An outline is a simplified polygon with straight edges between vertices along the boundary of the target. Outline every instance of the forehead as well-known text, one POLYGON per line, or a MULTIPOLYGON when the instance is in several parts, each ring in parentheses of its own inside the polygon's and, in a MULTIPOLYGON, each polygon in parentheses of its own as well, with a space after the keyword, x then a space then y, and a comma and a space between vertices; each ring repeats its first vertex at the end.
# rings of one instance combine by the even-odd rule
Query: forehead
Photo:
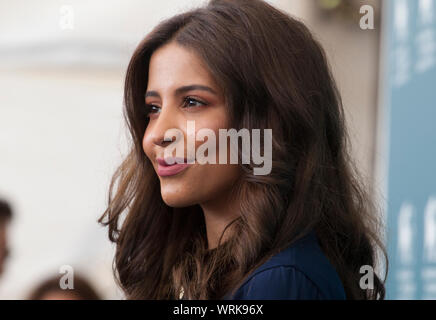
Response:
POLYGON ((148 87, 151 89, 167 88, 188 83, 197 83, 207 85, 216 88, 216 85, 213 77, 205 65, 202 59, 192 50, 181 46, 174 42, 171 42, 161 47, 154 52, 151 57, 149 67, 149 72, 148 87))

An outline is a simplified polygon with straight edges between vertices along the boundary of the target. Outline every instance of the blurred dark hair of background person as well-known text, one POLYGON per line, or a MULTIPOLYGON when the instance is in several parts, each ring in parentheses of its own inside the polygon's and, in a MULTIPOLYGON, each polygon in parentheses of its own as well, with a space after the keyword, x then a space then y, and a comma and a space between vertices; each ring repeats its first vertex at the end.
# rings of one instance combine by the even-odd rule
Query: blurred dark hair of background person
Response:
POLYGON ((4 265, 9 253, 7 237, 7 226, 12 217, 12 210, 9 204, 5 201, 0 199, 0 277, 4 270, 4 265))
POLYGON ((91 284, 82 276, 75 274, 74 277, 74 289, 62 289, 60 286, 60 282, 62 275, 58 275, 47 279, 38 285, 31 293, 28 298, 28 300, 101 300, 101 298, 91 284))

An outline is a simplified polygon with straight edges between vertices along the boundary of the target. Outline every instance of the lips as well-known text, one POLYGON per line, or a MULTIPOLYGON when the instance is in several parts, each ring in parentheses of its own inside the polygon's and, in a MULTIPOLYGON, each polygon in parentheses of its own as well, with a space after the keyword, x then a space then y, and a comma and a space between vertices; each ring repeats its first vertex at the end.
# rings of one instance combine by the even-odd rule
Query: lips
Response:
POLYGON ((157 158, 158 167, 157 170, 157 174, 162 177, 168 176, 172 176, 177 174, 188 168, 189 164, 187 163, 186 159, 174 157, 170 157, 172 158, 157 158))

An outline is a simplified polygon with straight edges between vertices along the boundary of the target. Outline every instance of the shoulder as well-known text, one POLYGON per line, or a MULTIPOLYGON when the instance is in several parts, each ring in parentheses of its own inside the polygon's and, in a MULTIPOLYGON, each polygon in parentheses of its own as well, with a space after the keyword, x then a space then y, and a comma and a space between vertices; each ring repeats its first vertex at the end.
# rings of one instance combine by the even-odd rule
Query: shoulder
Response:
POLYGON ((295 299, 311 300, 322 299, 345 299, 345 294, 343 286, 337 273, 324 254, 318 244, 316 236, 313 231, 311 233, 302 238, 286 249, 272 257, 253 272, 243 283, 232 297, 232 299, 239 299, 262 300, 272 299, 276 300, 295 299))
POLYGON ((307 300, 314 300, 323 299, 323 295, 321 290, 316 284, 302 272, 293 266, 288 266, 282 265, 263 270, 257 273, 241 286, 233 298, 242 300, 246 299, 253 300, 280 300, 289 299, 296 300, 300 299, 307 300))

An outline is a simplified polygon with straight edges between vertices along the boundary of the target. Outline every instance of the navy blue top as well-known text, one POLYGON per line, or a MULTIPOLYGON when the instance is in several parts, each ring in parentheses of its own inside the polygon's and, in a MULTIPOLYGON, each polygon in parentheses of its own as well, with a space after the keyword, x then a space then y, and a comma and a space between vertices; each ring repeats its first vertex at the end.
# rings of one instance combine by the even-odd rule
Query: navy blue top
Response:
POLYGON ((310 300, 328 299, 341 300, 346 299, 345 292, 341 281, 336 271, 320 248, 316 235, 313 231, 299 239, 286 249, 273 256, 262 265, 252 272, 252 273, 239 288, 233 296, 228 295, 223 299, 228 300, 299 300, 297 299, 310 300))

